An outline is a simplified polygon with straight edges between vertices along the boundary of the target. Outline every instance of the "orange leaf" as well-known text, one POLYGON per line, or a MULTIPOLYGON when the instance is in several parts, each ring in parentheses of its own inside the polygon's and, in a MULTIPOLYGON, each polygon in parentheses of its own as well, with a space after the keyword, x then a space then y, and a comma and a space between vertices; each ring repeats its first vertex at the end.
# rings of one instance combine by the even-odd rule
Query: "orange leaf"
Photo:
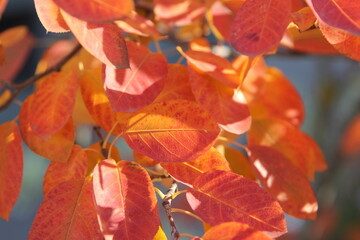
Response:
POLYGON ((84 179, 74 179, 64 182, 63 182, 58 185, 46 195, 44 201, 42 202, 33 222, 28 239, 33 240, 72 239, 85 239, 94 240, 103 239, 99 226, 96 214, 95 206, 93 200, 93 190, 91 181, 84 179))
POLYGON ((250 114, 245 97, 241 91, 242 90, 236 90, 226 86, 216 80, 210 76, 205 75, 198 72, 190 66, 189 68, 190 78, 190 84, 194 95, 198 103, 208 110, 214 119, 226 130, 235 134, 241 134, 245 132, 250 128, 251 120, 250 114))
POLYGON ((0 0, 0 18, 3 14, 3 12, 4 12, 6 7, 8 3, 8 0, 0 0))
POLYGON ((319 21, 320 30, 330 44, 337 50, 348 57, 358 61, 360 61, 360 36, 354 35, 340 29, 335 28, 327 25, 321 21, 319 21))
MULTIPOLYGON (((0 106, 1 106, 9 100, 12 94, 10 90, 9 89, 5 89, 4 91, 0 93, 0 106)), ((0 86, 1 88, 1 84, 0 86)))
POLYGON ((0 41, 4 50, 5 59, 5 63, 0 66, 0 72, 1 80, 8 82, 12 81, 18 73, 24 64, 34 44, 34 38, 32 34, 31 34, 26 26, 18 26, 6 30, 0 34, 0 41))
POLYGON ((122 1, 114 0, 102 0, 98 1, 78 0, 53 0, 58 6, 71 15, 79 19, 90 22, 110 22, 121 18, 129 14, 134 9, 134 5, 133 0, 120 0, 122 1))
POLYGON ((315 171, 320 171, 325 170, 327 166, 321 150, 315 141, 307 135, 289 123, 282 120, 273 118, 274 119, 258 119, 253 121, 250 131, 248 133, 248 142, 251 144, 256 144, 268 146, 274 148, 285 156, 301 171, 306 175, 308 179, 313 180, 315 171))
POLYGON ((190 43, 189 42, 189 47, 191 50, 198 51, 207 52, 211 52, 211 47, 209 42, 208 39, 204 38, 205 37, 202 37, 198 38, 192 39, 190 43))
POLYGON ((20 193, 22 179, 23 165, 23 153, 21 136, 17 126, 15 122, 5 122, 0 125, 0 217, 6 220, 8 220, 11 212, 16 202, 20 193))
POLYGON ((287 231, 285 222, 282 210, 278 202, 269 195, 266 191, 259 187, 259 185, 252 181, 234 173, 225 171, 215 170, 204 173, 195 179, 193 183, 193 188, 188 190, 186 196, 191 207, 197 215, 210 225, 215 225, 226 222, 233 221, 237 221, 248 225, 252 228, 259 231, 265 231, 270 237, 277 237, 283 234, 287 231))
POLYGON ((291 18, 292 20, 297 26, 300 31, 301 32, 305 31, 312 27, 315 23, 316 22, 316 18, 312 11, 309 7, 305 7, 294 13, 291 13, 291 18))
POLYGON ((203 173, 212 170, 219 170, 230 171, 229 165, 224 156, 219 153, 215 148, 210 148, 208 151, 198 158, 194 160, 186 162, 176 163, 161 163, 161 166, 166 169, 167 172, 175 179, 187 185, 191 186, 197 176, 199 176, 203 173))
POLYGON ((43 186, 43 192, 45 196, 54 188, 61 183, 69 180, 80 179, 85 178, 88 166, 87 165, 88 159, 86 154, 84 150, 78 145, 73 145, 72 151, 70 157, 66 163, 58 162, 51 162, 47 169, 44 177, 43 186))
POLYGON ((160 35, 155 26, 153 22, 150 20, 141 16, 134 11, 130 14, 130 15, 123 19, 115 22, 118 27, 123 31, 128 33, 135 34, 141 36, 149 36, 155 38, 160 36, 160 35))
POLYGON ((69 28, 66 23, 62 15, 61 16, 60 8, 55 4, 53 0, 35 0, 34 2, 36 11, 41 23, 48 32, 51 32, 60 33, 69 31, 69 28))
POLYGON ((139 153, 135 151, 133 151, 133 154, 135 161, 139 163, 140 165, 148 167, 152 167, 159 163, 159 162, 143 154, 139 153))
POLYGON ((250 109, 251 117, 255 119, 264 118, 278 118, 287 121, 297 127, 301 125, 304 119, 305 112, 302 100, 296 89, 288 79, 283 75, 281 71, 275 68, 268 68, 265 75, 257 74, 247 77, 243 83, 242 88, 250 109))
POLYGON ((213 144, 220 132, 216 123, 206 111, 194 102, 183 100, 170 100, 172 101, 154 103, 145 107, 136 113, 129 120, 124 135, 125 140, 131 148, 156 160, 162 162, 180 162, 194 160, 206 152, 213 144))
POLYGON ((229 26, 231 26, 234 16, 233 12, 223 3, 220 1, 216 1, 211 7, 209 11, 206 16, 208 20, 209 24, 209 26, 214 34, 218 39, 224 39, 228 42, 230 42, 230 30, 229 26))
MULTIPOLYGON (((88 168, 87 175, 91 175, 92 174, 95 167, 99 162, 106 159, 108 155, 109 151, 109 148, 111 144, 108 143, 104 150, 101 145, 102 144, 98 142, 91 145, 85 149, 87 155, 88 161, 88 168)), ((110 155, 111 159, 113 159, 117 162, 121 161, 121 158, 119 150, 116 146, 113 146, 110 155)))
POLYGON ((154 240, 167 240, 167 238, 161 226, 160 225, 156 234, 153 239, 154 240))
POLYGON ((71 16, 62 11, 63 16, 66 22, 77 39, 85 49, 105 64, 109 65, 116 68, 128 68, 129 64, 127 54, 126 44, 124 39, 119 28, 113 23, 106 23, 102 24, 88 23, 86 22, 71 16))
POLYGON ((305 175, 296 167, 292 164, 290 160, 276 150, 266 146, 254 145, 249 145, 248 148, 250 159, 255 173, 262 185, 272 196, 278 200, 285 212, 297 218, 306 219, 315 219, 317 214, 318 204, 312 188, 305 175))
POLYGON ((158 96, 153 102, 158 102, 171 100, 182 99, 186 100, 195 101, 193 94, 192 94, 189 82, 189 76, 187 67, 183 65, 177 64, 168 64, 168 72, 167 77, 165 80, 165 84, 161 92, 158 96))
POLYGON ((228 86, 232 88, 237 88, 240 84, 242 80, 239 76, 237 72, 233 67, 231 63, 226 59, 209 52, 205 52, 189 50, 184 53, 181 48, 177 48, 180 53, 188 60, 188 65, 192 66, 199 71, 206 74, 228 86))
POLYGON ((72 72, 68 73, 60 72, 54 72, 46 76, 43 84, 36 90, 32 105, 32 115, 30 118, 30 124, 32 129, 35 134, 44 139, 47 139, 57 133, 66 123, 70 118, 75 104, 76 94, 78 88, 78 84, 76 76, 72 72))
POLYGON ((154 0, 154 12, 157 20, 162 21, 173 24, 178 26, 190 24, 202 16, 205 12, 206 8, 204 3, 200 0, 154 0))
POLYGON ((111 104, 113 111, 118 112, 133 112, 151 103, 159 94, 163 88, 166 76, 168 71, 166 58, 161 53, 153 53, 147 48, 130 41, 126 42, 129 53, 130 68, 126 69, 115 69, 110 66, 105 66, 104 75, 104 87, 111 104))
POLYGON ((237 12, 231 27, 232 28, 230 37, 231 45, 238 51, 246 55, 254 56, 263 54, 273 49, 280 41, 285 31, 290 19, 291 1, 277 0, 267 1, 269 0, 247 0, 240 8, 237 12))
POLYGON ((342 152, 346 155, 353 155, 360 152, 360 114, 357 115, 357 116, 353 118, 349 124, 348 124, 342 137, 341 144, 341 148, 342 152))
POLYGON ((64 125, 62 129, 58 131, 55 135, 51 137, 47 140, 44 140, 36 135, 33 131, 30 125, 30 119, 33 115, 32 108, 32 104, 34 95, 30 95, 24 102, 21 108, 19 116, 19 121, 21 133, 24 141, 31 150, 35 153, 45 158, 58 162, 66 162, 68 159, 71 153, 75 138, 75 131, 73 123, 71 119, 64 125))
POLYGON ((117 124, 117 127, 113 130, 112 134, 117 135, 121 133, 126 122, 130 114, 122 113, 117 113, 113 112, 108 98, 106 95, 103 87, 101 67, 100 67, 85 71, 84 71, 80 77, 80 84, 82 96, 85 104, 90 114, 98 125, 106 131, 109 132, 114 125, 117 124))
POLYGON ((263 233, 259 231, 257 231, 251 228, 247 225, 242 223, 236 222, 226 222, 228 223, 223 223, 212 227, 203 235, 202 239, 205 240, 260 240, 271 240, 271 238, 270 238, 263 233))
POLYGON ((315 14, 320 20, 333 27, 342 29, 351 33, 358 35, 360 34, 359 1, 347 0, 306 0, 307 4, 313 9, 315 14))
POLYGON ((159 219, 156 199, 151 180, 145 169, 133 162, 121 161, 117 163, 110 158, 99 163, 94 170, 93 181, 95 197, 100 224, 103 234, 109 236, 115 236, 111 239, 117 240, 134 239, 152 239, 158 231, 159 223, 159 219))

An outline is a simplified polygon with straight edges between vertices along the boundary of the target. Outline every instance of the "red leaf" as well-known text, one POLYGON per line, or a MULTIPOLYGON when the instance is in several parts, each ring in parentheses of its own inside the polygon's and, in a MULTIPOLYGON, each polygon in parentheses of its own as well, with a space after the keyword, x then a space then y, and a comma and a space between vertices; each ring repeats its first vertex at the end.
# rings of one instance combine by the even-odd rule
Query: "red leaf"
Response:
POLYGON ((103 239, 103 235, 101 234, 96 214, 95 206, 93 200, 93 190, 91 181, 84 179, 73 179, 59 184, 51 191, 45 197, 36 215, 29 234, 29 240, 45 240, 62 239, 66 240, 75 239, 84 239, 99 240, 103 239))
POLYGON ((312 188, 305 175, 296 167, 291 162, 291 161, 277 151, 267 146, 253 145, 249 145, 248 147, 250 159, 255 173, 264 188, 274 197, 278 200, 285 212, 297 218, 306 219, 315 219, 317 214, 318 204, 312 188))
POLYGON ((280 41, 289 23, 291 7, 291 1, 277 0, 267 1, 269 0, 247 0, 240 8, 237 12, 231 27, 232 29, 230 38, 232 46, 238 51, 246 55, 254 56, 263 54, 273 49, 280 41))
POLYGON ((307 4, 313 9, 316 16, 328 25, 345 30, 346 31, 359 35, 360 33, 360 16, 359 18, 360 7, 359 2, 351 0, 306 0, 307 4))
POLYGON ((15 122, 5 122, 0 125, 0 217, 6 220, 8 220, 11 212, 20 193, 22 179, 23 165, 23 153, 21 136, 17 126, 15 122))
POLYGON ((348 57, 358 61, 360 61, 360 36, 353 35, 345 31, 327 25, 321 21, 319 21, 319 26, 322 33, 330 44, 337 50, 348 57))
POLYGON ((341 148, 342 152, 346 155, 353 155, 360 152, 360 114, 357 115, 357 116, 353 118, 349 124, 347 126, 342 137, 341 144, 341 148))
POLYGON ((110 158, 99 163, 94 170, 93 181, 96 204, 101 227, 103 234, 110 236, 114 235, 113 240, 127 239, 132 240, 152 239, 158 230, 159 224, 159 219, 156 199, 151 180, 146 171, 140 165, 131 162, 121 161, 117 163, 110 158))
POLYGON ((160 34, 157 30, 153 22, 150 20, 141 16, 134 11, 129 16, 124 19, 115 22, 118 27, 123 31, 128 33, 135 34, 141 36, 149 36, 155 38, 160 36, 160 34))
POLYGON ((248 102, 252 119, 267 118, 280 118, 292 124, 297 127, 301 126, 305 116, 305 112, 302 100, 296 89, 290 81, 285 77, 281 71, 275 68, 268 68, 265 73, 265 74, 253 72, 245 80, 242 86, 243 91, 248 102))
POLYGON ((194 160, 186 162, 176 163, 161 163, 161 166, 166 169, 169 174, 178 181, 191 186, 197 176, 198 176, 205 172, 212 170, 219 170, 230 171, 229 165, 225 158, 214 148, 209 148, 211 149, 198 158, 194 160))
POLYGON ((66 22, 77 39, 86 50, 88 51, 102 62, 115 68, 128 68, 129 64, 127 54, 126 44, 124 39, 119 28, 113 23, 95 24, 86 22, 71 16, 62 11, 62 14, 66 22))
POLYGON ((0 0, 0 18, 2 16, 5 9, 8 3, 8 0, 0 0))
POLYGON ((62 15, 61 16, 60 8, 55 4, 53 0, 35 0, 34 2, 36 11, 39 18, 41 22, 45 29, 49 32, 53 32, 58 33, 65 32, 69 31, 69 28, 66 23, 62 15))
POLYGON ((116 112, 133 112, 151 103, 159 94, 163 88, 165 79, 168 71, 166 58, 161 53, 153 53, 147 48, 130 41, 126 42, 129 53, 130 68, 126 69, 115 69, 110 66, 105 66, 104 80, 104 86, 106 93, 109 98, 112 108, 116 112))
POLYGON ((43 84, 39 87, 35 93, 33 102, 32 103, 32 115, 30 118, 30 124, 32 129, 35 134, 44 139, 48 139, 59 131, 66 123, 69 119, 75 105, 76 94, 78 87, 77 77, 71 72, 67 73, 61 72, 54 72, 46 76, 43 84))
POLYGON ((68 159, 72 150, 75 138, 75 132, 74 125, 71 119, 53 136, 47 140, 44 140, 36 135, 33 131, 30 125, 30 121, 29 121, 33 114, 32 109, 32 104, 34 95, 30 95, 26 99, 21 108, 19 116, 19 124, 21 133, 24 141, 31 150, 37 154, 47 159, 59 162, 66 162, 68 159))
POLYGON ((241 134, 249 130, 251 123, 251 118, 245 97, 241 91, 242 90, 236 90, 224 85, 213 78, 204 74, 198 72, 190 66, 189 68, 190 78, 190 84, 194 95, 198 103, 208 110, 214 119, 226 130, 235 134, 241 134))
POLYGON ((84 150, 78 145, 74 145, 70 157, 66 163, 56 162, 51 162, 46 171, 44 178, 43 187, 43 191, 45 196, 54 188, 61 183, 69 180, 85 178, 87 171, 87 165, 88 159, 86 154, 84 150))
POLYGON ((327 168, 326 162, 321 150, 315 141, 307 135, 292 125, 282 120, 273 118, 274 119, 262 119, 254 120, 250 130, 248 133, 248 142, 251 144, 255 144, 268 146, 274 148, 285 156, 301 171, 306 175, 309 180, 314 180, 315 171, 321 171, 327 168))
POLYGON ((230 31, 229 26, 231 26, 234 16, 233 12, 221 2, 217 1, 211 6, 209 14, 207 14, 207 18, 209 22, 209 25, 213 32, 217 38, 224 39, 228 42, 230 42, 230 31))
POLYGON ((273 199, 266 191, 262 189, 254 182, 234 173, 217 170, 202 173, 193 183, 193 189, 189 189, 186 196, 191 207, 197 215, 210 225, 214 225, 231 221, 235 221, 247 224, 252 228, 259 231, 265 231, 270 236, 277 237, 283 234, 287 231, 282 210, 278 202, 273 199))
POLYGON ((5 63, 0 66, 0 75, 2 80, 6 82, 12 81, 16 76, 24 64, 35 42, 33 36, 25 26, 18 26, 6 30, 0 34, 0 41, 4 51, 5 63))
POLYGON ((183 100, 170 100, 172 101, 154 103, 144 108, 137 112, 129 120, 124 135, 125 140, 131 148, 156 160, 162 162, 180 162, 194 160, 206 152, 213 144, 219 134, 220 130, 216 123, 206 111, 194 102, 183 100))
POLYGON ((296 24, 299 29, 300 32, 306 31, 314 25, 316 21, 316 18, 312 11, 309 7, 305 7, 294 13, 291 13, 291 18, 294 23, 295 24, 296 24))
POLYGON ((205 240, 260 240, 271 240, 271 238, 270 238, 261 232, 253 229, 248 226, 248 225, 237 222, 226 222, 228 223, 223 223, 212 227, 203 235, 202 239, 205 240))
POLYGON ((57 5, 71 15, 77 18, 90 22, 110 22, 121 18, 129 14, 134 9, 134 5, 133 0, 120 0, 122 1, 114 0, 102 0, 98 1, 78 0, 53 0, 57 5))

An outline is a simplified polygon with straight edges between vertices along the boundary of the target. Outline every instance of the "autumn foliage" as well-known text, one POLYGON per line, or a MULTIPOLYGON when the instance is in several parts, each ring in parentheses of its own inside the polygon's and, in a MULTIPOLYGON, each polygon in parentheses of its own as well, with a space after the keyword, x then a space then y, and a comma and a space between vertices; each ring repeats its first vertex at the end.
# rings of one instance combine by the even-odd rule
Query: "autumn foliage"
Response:
MULTIPOLYGON (((161 227, 170 223, 172 240, 186 235, 177 231, 171 204, 183 191, 192 212, 182 210, 207 225, 202 239, 270 239, 283 235, 287 230, 284 213, 303 219, 316 219, 318 204, 310 183, 318 171, 325 171, 327 165, 321 150, 316 142, 300 129, 305 113, 302 101, 294 86, 280 70, 266 65, 263 55, 275 54, 279 48, 315 54, 342 54, 355 60, 360 61, 360 19, 358 3, 348 0, 204 0, 104 0, 100 1, 78 0, 34 0, 37 14, 46 31, 58 33, 71 31, 75 39, 57 41, 45 51, 34 76, 23 83, 15 84, 13 80, 34 44, 32 34, 23 26, 8 29, 0 34, 1 83, 0 110, 6 109, 26 86, 35 84, 35 90, 22 104, 17 119, 0 124, 0 216, 7 221, 18 197, 21 186, 23 160, 22 141, 35 153, 51 161, 44 178, 43 188, 44 198, 31 228, 29 239, 167 239, 161 227), (98 134, 91 146, 79 146, 76 142, 75 128, 82 124, 90 124, 98 134), (206 37, 214 34, 220 44, 228 43, 238 54, 234 59, 216 55, 206 37), (183 42, 176 48, 180 58, 177 63, 169 63, 166 54, 161 51, 162 41, 171 38, 183 42), (115 144, 122 137, 134 152, 134 161, 122 158, 115 144), (169 191, 164 194, 154 182, 170 180, 169 191), (162 204, 169 220, 159 218, 159 208, 162 204), (177 184, 183 184, 186 190, 177 192, 177 184), (158 51, 151 51, 149 46, 152 42, 158 51), (246 136, 246 141, 238 142, 239 136, 246 136)), ((360 136, 349 133, 343 144, 348 153, 358 150, 360 136)), ((359 118, 351 126, 359 131, 359 118)))

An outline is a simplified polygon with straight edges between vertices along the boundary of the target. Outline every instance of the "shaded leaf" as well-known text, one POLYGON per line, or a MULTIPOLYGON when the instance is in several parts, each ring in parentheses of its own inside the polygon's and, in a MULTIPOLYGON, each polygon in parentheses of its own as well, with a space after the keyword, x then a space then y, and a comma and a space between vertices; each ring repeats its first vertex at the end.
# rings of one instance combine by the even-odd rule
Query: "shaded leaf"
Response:
POLYGON ((5 11, 5 9, 8 3, 8 0, 1 0, 0 3, 0 16, 2 16, 4 11, 5 11))
POLYGON ((53 0, 57 5, 71 15, 77 18, 90 22, 110 22, 115 20, 120 19, 130 13, 134 9, 134 5, 133 0, 124 0, 120 1, 116 0, 102 0, 98 1, 76 0, 53 0))
POLYGON ((154 103, 145 107, 133 115, 128 122, 124 133, 124 137, 129 146, 136 151, 146 155, 160 162, 180 162, 194 160, 203 154, 212 146, 220 131, 216 123, 206 111, 194 102, 183 100, 170 100, 172 101, 154 103))
POLYGON ((224 85, 213 78, 204 74, 198 72, 191 67, 189 67, 190 85, 197 102, 207 109, 215 120, 226 130, 235 134, 241 134, 245 132, 250 128, 251 122, 251 118, 245 97, 241 91, 242 90, 236 90, 224 85))
POLYGON ((32 115, 30 118, 30 124, 32 129, 35 134, 44 139, 47 139, 57 133, 66 123, 69 119, 73 111, 74 105, 75 107, 76 94, 78 87, 77 77, 71 72, 66 73, 64 72, 54 72, 46 76, 47 77, 42 85, 35 92, 31 110, 32 110, 32 115))
POLYGON ((104 236, 101 234, 96 214, 95 206, 93 200, 93 190, 91 181, 84 179, 73 179, 59 184, 45 196, 44 200, 41 204, 36 215, 29 234, 29 240, 41 240, 59 239, 69 240, 71 239, 102 240, 104 236))
POLYGON ((191 186, 194 181, 196 177, 200 176, 203 173, 212 170, 219 170, 230 171, 229 165, 224 156, 219 153, 215 148, 210 148, 208 151, 198 158, 194 160, 186 162, 176 163, 161 163, 161 166, 166 169, 166 170, 172 177, 178 181, 191 186))
POLYGON ((159 228, 156 234, 153 239, 154 240, 167 240, 167 238, 161 226, 159 226, 159 228))
POLYGON ((315 141, 307 135, 289 123, 282 120, 273 118, 274 119, 258 119, 253 121, 251 128, 248 133, 248 142, 251 144, 255 144, 267 146, 274 148, 285 156, 310 180, 314 180, 315 171, 321 171, 326 169, 327 167, 323 153, 315 141))
POLYGON ((48 32, 53 32, 57 33, 66 32, 70 30, 65 21, 60 11, 60 8, 55 4, 53 0, 35 0, 34 2, 36 11, 40 21, 44 27, 47 31, 48 32))
POLYGON ((270 1, 266 0, 247 0, 240 8, 237 12, 231 27, 230 43, 238 51, 246 55, 254 56, 263 54, 273 49, 280 41, 285 31, 290 19, 291 1, 275 0, 270 1))
POLYGON ((51 162, 47 169, 44 177, 43 186, 43 192, 45 196, 54 188, 61 183, 69 180, 80 179, 85 178, 88 166, 87 167, 88 160, 87 156, 84 150, 78 145, 73 145, 72 151, 70 157, 66 163, 58 162, 51 162))
POLYGON ((234 16, 233 12, 226 6, 226 2, 224 3, 220 1, 216 1, 211 7, 209 11, 206 16, 209 23, 209 26, 214 34, 218 39, 224 39, 229 42, 230 42, 230 30, 229 26, 231 26, 234 16))
POLYGON ((121 33, 121 30, 113 23, 106 23, 102 24, 88 23, 86 22, 71 16, 62 11, 62 14, 66 22, 77 39, 85 49, 105 64, 109 65, 116 68, 128 68, 129 66, 126 45, 125 41, 121 33))
POLYGON ((342 54, 346 55, 346 56, 355 60, 360 61, 360 36, 356 35, 353 35, 345 31, 327 25, 320 21, 319 22, 319 26, 322 33, 330 44, 337 50, 342 54))
POLYGON ((285 212, 297 218, 306 219, 315 219, 317 214, 318 204, 312 188, 305 175, 296 167, 291 162, 291 161, 277 151, 267 146, 253 145, 249 145, 248 148, 250 158, 255 173, 264 188, 275 198, 276 198, 285 212))
POLYGON ((23 153, 21 136, 17 126, 15 122, 5 122, 0 125, 0 217, 7 221, 20 193, 23 171, 23 153))
POLYGON ((252 119, 267 118, 278 118, 286 121, 297 127, 301 126, 305 116, 304 106, 300 96, 293 84, 286 78, 281 71, 276 68, 268 68, 263 76, 262 73, 247 77, 242 86, 242 88, 250 109, 252 119))
POLYGON ((155 38, 160 36, 160 34, 157 30, 153 22, 150 20, 141 16, 134 11, 130 14, 130 15, 123 19, 115 22, 118 27, 123 31, 128 33, 135 34, 141 36, 149 36, 155 38))
POLYGON ((118 112, 133 112, 151 103, 160 93, 163 87, 168 71, 166 58, 161 53, 153 53, 147 48, 130 41, 126 41, 129 56, 130 68, 126 69, 115 69, 110 66, 105 66, 104 75, 104 87, 111 104, 113 111, 118 112))
POLYGON ((159 226, 159 219, 156 198, 150 178, 145 170, 140 165, 131 162, 121 161, 117 163, 110 158, 99 163, 94 170, 93 181, 95 197, 100 224, 103 234, 110 236, 114 235, 113 240, 127 239, 132 240, 152 239, 158 230, 159 226))
POLYGON ((249 227, 248 225, 237 222, 226 222, 228 223, 223 223, 212 227, 203 235, 202 239, 205 240, 260 240, 271 240, 271 238, 270 238, 263 233, 259 231, 257 231, 249 227))
POLYGON ((254 182, 241 176, 231 172, 216 170, 202 173, 193 183, 193 189, 188 190, 186 196, 191 207, 195 212, 199 216, 207 223, 213 225, 231 221, 237 221, 248 225, 255 230, 267 232, 269 236, 276 237, 281 235, 287 231, 283 214, 279 203, 269 195, 266 191, 262 189, 254 182))
POLYGON ((360 10, 360 6, 357 1, 347 0, 306 0, 307 4, 313 9, 317 17, 328 25, 345 30, 354 34, 360 35, 360 16, 359 14, 360 10))
POLYGON ((341 140, 341 148, 342 152, 346 155, 353 155, 360 152, 360 114, 358 114, 358 115, 354 117, 346 127, 341 140))
POLYGON ((4 64, 0 66, 0 75, 2 80, 6 82, 12 81, 16 76, 25 63, 26 60, 35 42, 33 35, 31 34, 26 26, 18 26, 6 30, 0 34, 0 41, 4 51, 5 60, 4 64))
POLYGON ((19 116, 19 124, 21 133, 24 141, 31 150, 35 153, 43 157, 53 161, 60 162, 66 162, 68 159, 71 153, 75 138, 75 132, 74 125, 71 119, 53 136, 46 140, 39 137, 34 133, 30 125, 30 119, 33 113, 32 110, 32 104, 34 95, 30 95, 24 102, 21 108, 19 116))
POLYGON ((315 23, 316 22, 316 18, 312 11, 309 7, 305 7, 296 12, 291 13, 291 18, 292 20, 297 26, 300 31, 301 32, 305 31, 312 27, 315 23))
POLYGON ((140 165, 148 167, 152 167, 159 163, 159 162, 143 154, 139 153, 135 151, 133 151, 133 154, 135 161, 139 163, 140 165))

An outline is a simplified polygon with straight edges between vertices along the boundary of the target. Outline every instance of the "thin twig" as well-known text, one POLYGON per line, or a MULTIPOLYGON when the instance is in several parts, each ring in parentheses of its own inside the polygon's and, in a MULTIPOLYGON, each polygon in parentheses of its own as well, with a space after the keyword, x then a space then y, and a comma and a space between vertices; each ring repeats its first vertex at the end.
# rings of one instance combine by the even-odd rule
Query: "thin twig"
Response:
POLYGON ((174 220, 172 216, 171 208, 172 196, 177 192, 178 188, 176 181, 173 181, 172 185, 171 186, 163 199, 163 200, 162 204, 165 210, 168 217, 171 229, 171 236, 172 240, 177 240, 180 236, 180 235, 176 227, 174 220))
POLYGON ((78 44, 73 50, 60 61, 56 64, 45 71, 39 74, 37 74, 31 77, 24 82, 19 84, 11 84, 11 87, 15 89, 12 93, 11 97, 2 105, 0 107, 0 112, 5 110, 14 100, 22 90, 39 80, 45 76, 51 73, 56 71, 60 71, 64 64, 68 62, 72 57, 78 53, 81 48, 81 44, 78 44))

